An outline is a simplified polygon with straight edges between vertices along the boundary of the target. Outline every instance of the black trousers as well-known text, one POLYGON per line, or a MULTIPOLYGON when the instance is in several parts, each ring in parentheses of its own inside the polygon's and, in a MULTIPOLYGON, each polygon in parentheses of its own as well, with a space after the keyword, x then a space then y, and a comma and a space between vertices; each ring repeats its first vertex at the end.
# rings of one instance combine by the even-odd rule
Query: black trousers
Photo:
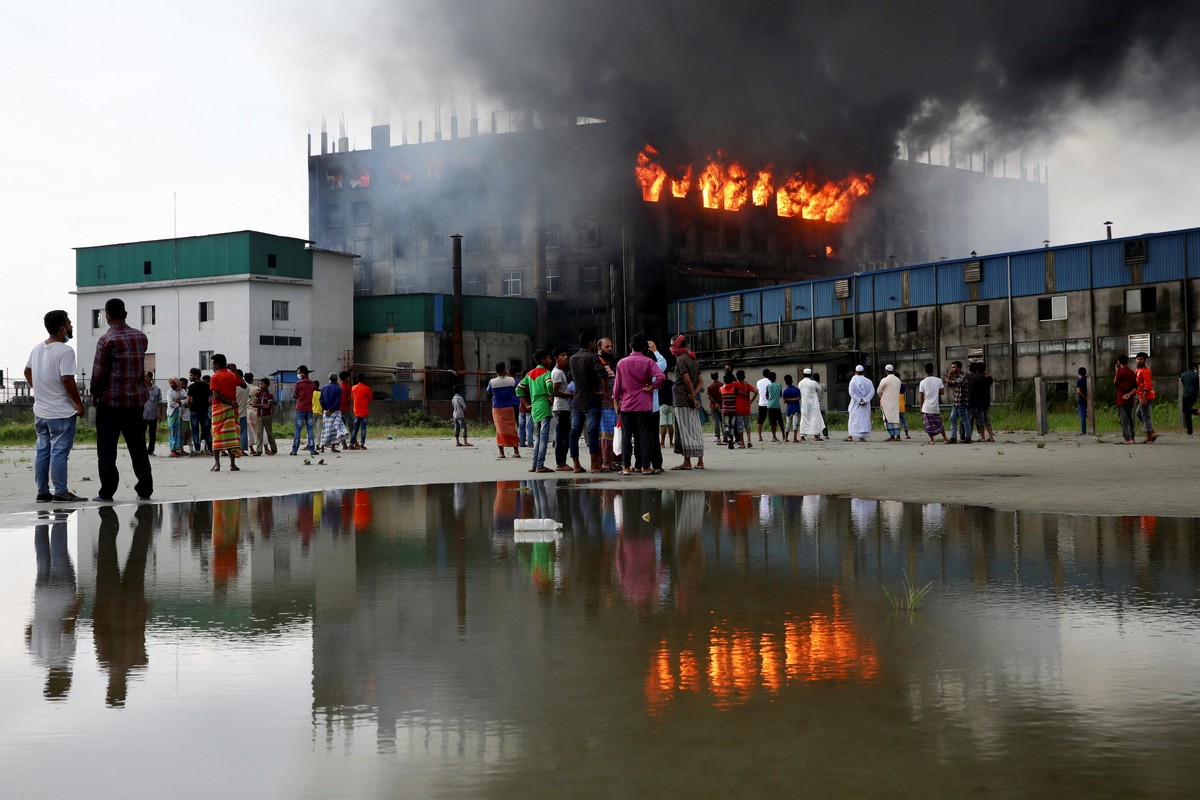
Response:
POLYGON ((141 407, 118 408, 97 404, 96 409, 97 451, 97 464, 100 481, 99 496, 105 500, 111 500, 120 484, 120 476, 116 465, 118 440, 123 438, 136 476, 135 492, 139 497, 149 498, 154 490, 150 459, 146 451, 145 424, 141 407))
POLYGON ((648 411, 641 412, 620 412, 623 433, 622 464, 625 469, 629 468, 634 460, 644 468, 661 468, 661 451, 658 447, 657 428, 657 413, 648 411), (656 457, 653 451, 657 451, 657 467, 653 466, 656 457))
POLYGON ((568 410, 554 412, 556 422, 555 439, 555 456, 556 466, 563 466, 567 465, 567 459, 571 442, 570 437, 572 425, 572 411, 568 410))
POLYGON ((147 453, 153 455, 157 437, 157 432, 159 425, 157 418, 153 420, 144 420, 145 430, 145 436, 147 444, 147 453))

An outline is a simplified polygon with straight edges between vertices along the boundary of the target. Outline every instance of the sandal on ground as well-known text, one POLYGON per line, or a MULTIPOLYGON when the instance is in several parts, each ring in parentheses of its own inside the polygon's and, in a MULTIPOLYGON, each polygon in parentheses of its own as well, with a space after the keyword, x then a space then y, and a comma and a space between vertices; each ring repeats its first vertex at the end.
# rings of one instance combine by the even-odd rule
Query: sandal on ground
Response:
POLYGON ((671 468, 669 468, 673 471, 684 471, 694 469, 690 466, 678 465, 671 468))

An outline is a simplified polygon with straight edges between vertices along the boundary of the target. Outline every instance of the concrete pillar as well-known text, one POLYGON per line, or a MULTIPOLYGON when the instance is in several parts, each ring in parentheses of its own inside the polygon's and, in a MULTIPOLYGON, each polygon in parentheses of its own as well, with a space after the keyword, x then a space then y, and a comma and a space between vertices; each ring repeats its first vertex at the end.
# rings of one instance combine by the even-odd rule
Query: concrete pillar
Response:
POLYGON ((1036 421, 1037 432, 1039 436, 1044 436, 1049 433, 1048 412, 1046 400, 1046 386, 1041 376, 1034 377, 1035 395, 1036 421))

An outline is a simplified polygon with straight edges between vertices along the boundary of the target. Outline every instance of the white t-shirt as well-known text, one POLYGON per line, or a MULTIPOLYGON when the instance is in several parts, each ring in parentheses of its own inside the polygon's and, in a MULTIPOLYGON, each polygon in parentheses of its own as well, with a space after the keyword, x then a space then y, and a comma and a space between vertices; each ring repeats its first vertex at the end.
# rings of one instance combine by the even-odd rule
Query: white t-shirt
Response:
POLYGON ((922 413, 935 414, 940 412, 940 393, 944 386, 943 382, 938 376, 928 376, 919 383, 919 392, 924 393, 924 401, 921 407, 922 413))
POLYGON ((76 368, 76 353, 70 346, 61 342, 41 342, 33 348, 26 366, 31 370, 33 379, 32 388, 34 399, 33 411, 35 416, 45 419, 62 419, 75 416, 76 410, 61 381, 62 376, 74 376, 76 368))
POLYGON ((767 389, 771 382, 770 379, 765 376, 756 383, 756 386, 758 394, 757 401, 758 406, 764 407, 768 406, 767 389))
MULTIPOLYGON (((566 390, 568 381, 566 372, 556 366, 551 371, 551 380, 556 385, 561 384, 563 392, 566 390)), ((553 397, 552 411, 556 412, 561 411, 569 411, 571 408, 571 399, 567 398, 553 397)))

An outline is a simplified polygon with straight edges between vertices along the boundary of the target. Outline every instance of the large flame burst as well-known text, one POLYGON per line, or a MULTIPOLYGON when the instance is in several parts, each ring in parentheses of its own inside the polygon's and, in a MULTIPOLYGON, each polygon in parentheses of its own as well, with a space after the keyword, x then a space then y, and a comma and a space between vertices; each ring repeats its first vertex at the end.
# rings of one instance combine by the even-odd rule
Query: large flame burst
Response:
POLYGON ((657 149, 647 144, 637 157, 634 171, 646 202, 658 202, 668 182, 673 196, 679 198, 686 197, 694 187, 699 189, 704 207, 736 212, 748 203, 760 207, 768 206, 773 196, 779 216, 839 223, 848 221, 851 208, 856 200, 870 193, 874 180, 874 175, 852 175, 842 179, 821 184, 802 172, 786 177, 777 177, 771 164, 751 173, 738 161, 729 159, 720 151, 698 170, 689 164, 681 165, 671 173, 659 163, 657 149))

